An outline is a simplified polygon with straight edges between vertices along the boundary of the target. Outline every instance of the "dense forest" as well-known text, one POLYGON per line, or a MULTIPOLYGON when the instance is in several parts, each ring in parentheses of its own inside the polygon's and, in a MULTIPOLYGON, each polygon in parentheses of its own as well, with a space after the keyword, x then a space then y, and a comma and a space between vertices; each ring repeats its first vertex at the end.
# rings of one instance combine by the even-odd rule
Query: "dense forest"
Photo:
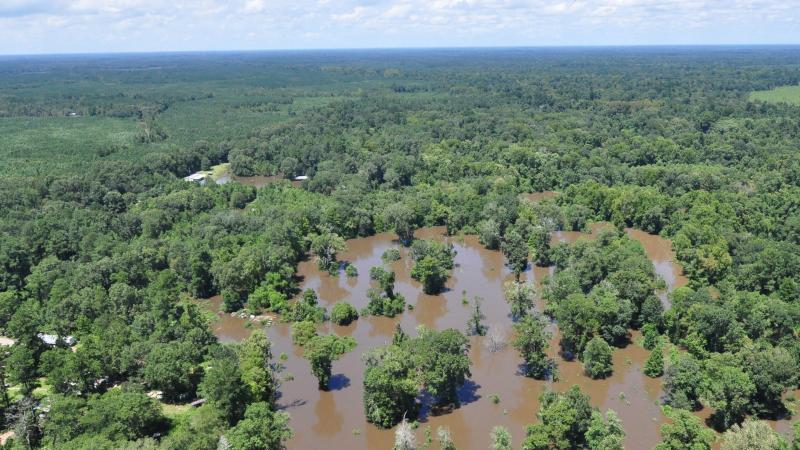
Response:
MULTIPOLYGON (((522 377, 557 380, 561 361, 579 360, 592 380, 611 375, 611 355, 639 332, 650 355, 645 372, 662 380, 665 423, 657 449, 710 449, 716 440, 725 449, 799 449, 800 425, 790 437, 773 432, 765 420, 787 420, 800 411, 794 393, 800 386, 800 105, 750 94, 800 84, 800 49, 792 47, 666 48, 455 50, 184 54, 2 58, 0 64, 0 410, 7 449, 281 449, 298 433, 281 398, 281 383, 289 379, 268 335, 258 329, 240 343, 220 343, 213 333, 207 298, 221 295, 224 312, 269 317, 291 326, 291 337, 319 383, 307 389, 330 389, 333 362, 356 349, 355 338, 319 331, 322 323, 350 324, 361 316, 401 317, 416 306, 398 291, 390 263, 402 258, 398 250, 384 254, 384 264, 362 274, 337 257, 352 239, 392 231, 424 294, 439 295, 456 268, 453 244, 415 238, 415 230, 442 225, 449 236, 478 235, 483 246, 499 253, 515 279, 505 285, 522 377), (342 301, 332 308, 298 277, 298 264, 310 259, 331 276, 370 277, 373 284, 362 310, 342 301), (631 227, 669 239, 690 283, 671 292, 666 306, 655 294, 663 286, 640 246, 622 231, 631 227), (182 177, 225 163, 235 177, 270 176, 267 186, 186 182, 182 177), (550 245, 553 232, 586 230, 594 221, 612 224, 591 241, 550 245), (556 266, 538 294, 522 276, 531 266, 556 266), (550 321, 558 324, 558 359, 549 355, 550 321), (557 190, 557 197, 532 204, 522 194, 557 190), (705 421, 691 413, 705 407, 713 411, 705 421), (547 306, 536 309, 534 298, 541 295, 547 306)), ((478 298, 470 322, 459 329, 396 329, 392 340, 363 354, 363 410, 370 427, 395 429, 395 449, 456 446, 444 428, 425 443, 414 443, 418 415, 458 408, 470 373, 470 335, 487 335, 478 298)), ((622 449, 625 430, 615 413, 591 407, 587 394, 576 388, 544 391, 514 449, 622 449)), ((467 448, 512 449, 509 431, 497 426, 486 439, 467 448)))

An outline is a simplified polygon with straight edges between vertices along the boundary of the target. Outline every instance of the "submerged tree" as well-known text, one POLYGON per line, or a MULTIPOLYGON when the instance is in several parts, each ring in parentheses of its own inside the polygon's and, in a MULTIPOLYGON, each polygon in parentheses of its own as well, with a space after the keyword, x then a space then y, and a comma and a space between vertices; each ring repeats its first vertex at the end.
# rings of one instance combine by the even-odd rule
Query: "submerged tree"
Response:
POLYGON ((486 328, 482 322, 485 317, 481 310, 482 299, 476 296, 473 302, 473 310, 471 314, 467 324, 468 334, 473 335, 477 335, 482 336, 486 334, 486 328))
POLYGON ((664 413, 671 420, 660 427, 660 433, 663 441, 655 447, 655 450, 711 450, 711 445, 715 439, 714 433, 702 425, 701 420, 696 416, 687 410, 665 407, 664 413))
POLYGON ((605 378, 611 375, 613 369, 612 364, 612 358, 613 350, 601 337, 597 336, 589 341, 583 354, 583 362, 585 371, 587 375, 594 379, 605 378))
POLYGON ((511 436, 507 428, 500 426, 496 426, 492 428, 490 436, 491 442, 491 450, 513 450, 511 440, 511 436))
POLYGON ((556 364, 547 354, 547 350, 549 346, 549 339, 553 336, 545 329, 546 325, 543 319, 538 316, 527 316, 514 325, 516 336, 512 344, 518 351, 525 362, 524 370, 526 376, 532 377, 538 379, 544 379, 550 374, 556 364))
POLYGON ((304 347, 303 357, 310 362, 311 366, 312 372, 318 380, 319 389, 327 390, 332 370, 332 363, 357 346, 355 339, 349 336, 342 337, 333 335, 317 336, 310 339, 304 347))
POLYGON ((608 410, 604 419, 602 412, 597 411, 593 411, 590 425, 586 433, 586 439, 589 449, 594 450, 624 450, 623 443, 626 434, 622 423, 614 410, 608 410))
POLYGON ((535 293, 534 285, 517 281, 511 281, 504 284, 503 288, 506 301, 510 306, 511 310, 511 315, 514 320, 518 320, 523 317, 529 314, 530 310, 534 308, 535 293))
POLYGON ((515 275, 515 279, 519 281, 520 275, 524 272, 527 267, 528 261, 528 255, 529 249, 523 237, 515 230, 511 230, 506 235, 501 245, 502 251, 506 259, 507 264, 515 275))
POLYGON ((332 273, 339 268, 336 257, 338 252, 346 248, 345 240, 335 233, 323 233, 310 236, 310 249, 315 255, 317 260, 317 264, 320 270, 324 270, 332 273))
POLYGON ((645 363, 643 372, 647 377, 656 378, 662 376, 664 372, 664 359, 662 347, 658 344, 652 351, 645 363))

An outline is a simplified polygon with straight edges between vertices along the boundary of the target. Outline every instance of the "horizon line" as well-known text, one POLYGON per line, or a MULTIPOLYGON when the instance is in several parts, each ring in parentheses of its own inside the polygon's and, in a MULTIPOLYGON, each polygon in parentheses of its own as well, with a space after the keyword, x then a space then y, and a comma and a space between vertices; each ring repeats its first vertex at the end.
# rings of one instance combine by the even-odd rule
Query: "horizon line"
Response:
POLYGON ((104 51, 40 53, 0 53, 0 58, 51 57, 111 56, 140 55, 211 54, 274 53, 285 53, 306 52, 310 53, 335 52, 405 51, 492 50, 576 49, 623 49, 627 48, 636 49, 683 48, 687 49, 696 48, 764 48, 768 47, 783 48, 800 48, 800 42, 796 43, 758 43, 714 44, 592 44, 571 45, 549 44, 537 45, 443 46, 418 46, 354 47, 330 47, 239 49, 176 50, 158 50, 104 51))

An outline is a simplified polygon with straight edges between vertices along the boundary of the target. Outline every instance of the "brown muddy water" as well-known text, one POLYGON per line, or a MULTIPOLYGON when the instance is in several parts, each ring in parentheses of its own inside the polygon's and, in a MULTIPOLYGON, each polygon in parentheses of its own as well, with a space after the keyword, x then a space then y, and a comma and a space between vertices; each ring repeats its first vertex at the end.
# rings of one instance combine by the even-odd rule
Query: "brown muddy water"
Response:
MULTIPOLYGON (((364 317, 345 327, 328 324, 320 325, 319 332, 353 336, 358 342, 357 348, 334 364, 330 391, 320 391, 301 350, 292 345, 289 325, 279 323, 266 327, 275 355, 287 354, 284 375, 291 374, 292 378, 281 385, 279 404, 290 416, 295 435, 288 443, 289 449, 391 449, 394 430, 382 430, 365 421, 362 403, 363 365, 360 355, 369 349, 390 343, 396 321, 410 334, 421 324, 434 329, 454 328, 465 330, 470 308, 461 301, 482 297, 486 325, 503 329, 510 339, 512 322, 502 292, 503 282, 514 279, 499 252, 485 249, 474 236, 444 237, 444 227, 419 230, 416 237, 447 240, 453 243, 457 252, 453 273, 443 294, 435 296, 423 294, 420 284, 410 278, 411 261, 405 249, 401 250, 403 258, 389 265, 396 273, 396 288, 414 308, 393 319, 382 317, 364 317)), ((558 363, 560 378, 556 383, 530 379, 519 374, 521 359, 511 346, 494 353, 485 348, 485 337, 471 337, 472 377, 460 391, 461 407, 447 414, 423 416, 417 433, 419 442, 424 440, 423 428, 430 427, 434 436, 438 426, 449 427, 459 450, 488 449, 490 429, 496 425, 506 426, 512 434, 515 447, 522 442, 526 425, 536 422, 540 393, 547 388, 562 391, 577 383, 591 398, 592 404, 604 411, 614 409, 624 423, 627 434, 625 445, 629 449, 650 449, 660 441, 658 431, 665 418, 660 410, 661 380, 645 377, 641 372, 649 352, 636 344, 639 335, 634 332, 631 344, 614 352, 614 374, 606 380, 592 380, 585 376, 580 363, 563 361, 557 354, 557 327, 552 323, 553 338, 549 350, 558 363), (491 399, 495 395, 500 399, 496 405, 491 399)), ((367 304, 366 290, 370 287, 369 268, 382 264, 381 255, 388 248, 401 248, 392 233, 383 233, 371 237, 350 240, 338 259, 354 264, 359 274, 357 278, 333 277, 319 271, 313 261, 302 262, 298 269, 303 288, 312 288, 318 293, 322 304, 329 308, 337 301, 348 300, 359 310, 367 304)), ((629 236, 640 241, 670 290, 687 282, 675 263, 669 240, 628 229, 629 236)), ((221 313, 213 329, 221 342, 239 342, 261 324, 221 313)), ((591 239, 596 231, 611 224, 600 223, 591 225, 592 234, 554 232, 553 242, 572 242, 581 237, 591 239)), ((552 268, 535 267, 525 272, 524 278, 539 285, 543 277, 552 273, 552 268)), ((789 420, 775 424, 780 431, 790 430, 789 420)), ((214 298, 209 306, 218 311, 219 299, 214 298)), ((707 418, 708 410, 697 414, 707 418)))

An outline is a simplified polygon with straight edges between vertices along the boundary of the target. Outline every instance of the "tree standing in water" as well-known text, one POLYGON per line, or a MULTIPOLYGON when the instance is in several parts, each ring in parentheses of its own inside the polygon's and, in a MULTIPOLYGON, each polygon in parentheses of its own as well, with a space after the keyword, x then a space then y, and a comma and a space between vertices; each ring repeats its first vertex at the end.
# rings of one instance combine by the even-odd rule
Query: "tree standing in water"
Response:
POLYGON ((501 245, 501 249, 506 259, 508 265, 514 274, 517 281, 519 281, 521 275, 525 270, 527 266, 529 249, 523 237, 515 230, 511 230, 506 235, 501 245))
POLYGON ((482 324, 482 321, 485 317, 481 309, 482 300, 480 297, 476 297, 473 301, 473 309, 472 313, 468 322, 468 334, 475 335, 484 336, 486 333, 486 326, 482 324))
POLYGON ((534 308, 535 289, 532 284, 522 283, 518 281, 512 281, 504 284, 504 295, 506 300, 509 304, 511 309, 511 315, 513 320, 518 320, 529 314, 530 310, 534 308))

